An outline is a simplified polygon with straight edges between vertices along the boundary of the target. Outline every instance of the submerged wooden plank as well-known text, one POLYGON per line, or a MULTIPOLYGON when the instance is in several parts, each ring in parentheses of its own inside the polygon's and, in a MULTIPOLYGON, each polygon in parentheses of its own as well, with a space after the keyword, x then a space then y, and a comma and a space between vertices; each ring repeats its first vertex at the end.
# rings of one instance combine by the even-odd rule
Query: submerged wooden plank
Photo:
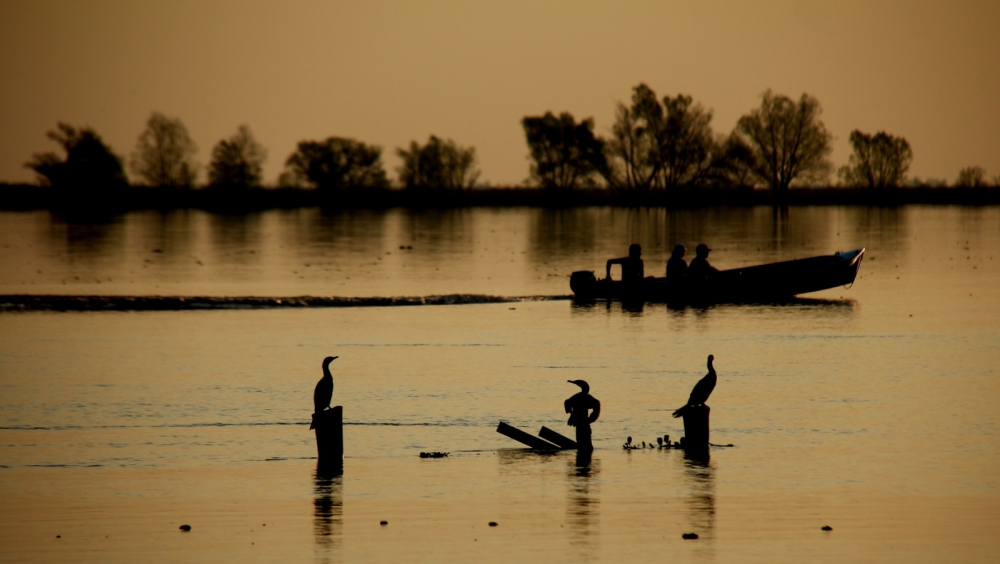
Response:
POLYGON ((578 447, 577 443, 573 440, 560 434, 557 432, 547 427, 543 426, 538 433, 540 437, 559 446, 561 449, 577 449, 578 447))
POLYGON ((559 450, 559 447, 555 445, 516 428, 501 421, 497 428, 497 432, 528 446, 531 448, 545 450, 559 450))

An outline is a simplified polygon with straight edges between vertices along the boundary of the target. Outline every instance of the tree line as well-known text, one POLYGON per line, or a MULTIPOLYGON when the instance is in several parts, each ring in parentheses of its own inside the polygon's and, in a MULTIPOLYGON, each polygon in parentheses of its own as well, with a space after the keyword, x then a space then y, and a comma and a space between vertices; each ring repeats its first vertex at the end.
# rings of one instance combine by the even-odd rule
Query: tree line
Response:
MULTIPOLYGON (((531 159, 530 181, 539 187, 554 190, 598 188, 639 195, 711 187, 767 188, 779 196, 794 186, 824 185, 835 170, 829 159, 833 138, 822 122, 820 101, 805 93, 795 100, 768 90, 762 94, 760 105, 741 117, 728 135, 712 131, 713 112, 684 94, 660 97, 644 83, 634 86, 630 103, 617 102, 609 137, 596 136, 592 117, 578 121, 568 112, 524 117, 521 122, 531 159)), ((351 188, 391 188, 382 161, 382 148, 349 138, 331 137, 320 141, 302 141, 287 158, 278 185, 330 191, 351 188)), ((40 183, 58 188, 114 189, 129 186, 124 159, 113 152, 93 129, 60 123, 47 136, 61 146, 65 155, 49 152, 35 155, 24 165, 36 172, 40 183)), ((157 187, 194 188, 201 167, 194 158, 198 149, 181 120, 153 111, 137 141, 127 165, 137 183, 157 187)), ((466 190, 475 186, 479 176, 475 149, 432 135, 424 145, 413 140, 408 147, 395 149, 402 163, 397 169, 398 185, 406 189, 466 190)), ((847 164, 836 171, 843 186, 885 189, 903 185, 914 154, 906 138, 881 131, 871 134, 855 130, 849 136, 852 151, 847 164)), ((240 189, 260 187, 267 150, 257 142, 248 126, 242 124, 233 135, 215 143, 207 169, 208 186, 215 189, 240 189)), ((953 186, 988 186, 985 169, 976 166, 963 168, 953 186)), ((991 181, 1000 186, 1000 174, 991 181)))
MULTIPOLYGON (((390 183, 381 162, 381 147, 342 137, 331 137, 321 141, 302 141, 287 159, 279 181, 279 186, 313 188, 326 191, 350 188, 390 188, 390 183)), ((37 154, 24 165, 36 172, 40 183, 58 188, 101 190, 122 188, 129 185, 125 172, 125 161, 110 148, 93 129, 60 123, 47 136, 61 146, 65 156, 52 152, 37 154)), ((156 187, 194 188, 200 166, 195 160, 197 147, 180 119, 153 111, 137 141, 127 166, 140 184, 156 187)), ((460 146, 452 140, 444 140, 432 135, 425 144, 411 143, 408 148, 398 148, 397 153, 404 163, 398 168, 400 184, 409 189, 464 189, 473 187, 479 176, 474 148, 460 146)), ((218 141, 213 148, 207 172, 208 187, 218 189, 243 189, 261 186, 267 150, 255 139, 249 126, 241 125, 231 137, 218 141)))

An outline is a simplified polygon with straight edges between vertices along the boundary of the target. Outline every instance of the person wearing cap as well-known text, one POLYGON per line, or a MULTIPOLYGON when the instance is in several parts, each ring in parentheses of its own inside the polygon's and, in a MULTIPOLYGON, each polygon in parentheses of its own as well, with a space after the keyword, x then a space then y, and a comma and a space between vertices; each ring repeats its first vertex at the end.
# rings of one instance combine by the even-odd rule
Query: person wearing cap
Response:
POLYGON ((683 258, 686 252, 686 247, 682 244, 678 242, 673 249, 671 258, 667 261, 666 268, 666 276, 668 280, 682 281, 686 277, 688 268, 687 262, 683 258))
POLYGON ((696 247, 696 258, 693 259, 688 267, 687 278, 694 282, 704 282, 715 276, 719 271, 708 263, 708 255, 711 250, 707 245, 702 243, 696 247))
POLYGON ((621 264, 622 278, 622 282, 638 282, 644 280, 644 265, 641 256, 641 246, 638 244, 632 244, 629 248, 629 256, 611 259, 606 262, 606 278, 611 279, 611 265, 616 264, 621 264))

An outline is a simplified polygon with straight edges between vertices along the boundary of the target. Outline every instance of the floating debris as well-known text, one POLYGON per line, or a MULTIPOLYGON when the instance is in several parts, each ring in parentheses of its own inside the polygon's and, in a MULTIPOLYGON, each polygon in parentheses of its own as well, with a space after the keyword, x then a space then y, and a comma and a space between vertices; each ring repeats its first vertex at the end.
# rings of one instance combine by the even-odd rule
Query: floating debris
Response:
POLYGON ((422 458, 442 458, 446 457, 451 453, 445 452, 421 452, 419 456, 422 458))
POLYGON ((694 533, 685 533, 681 535, 683 539, 691 540, 692 539, 697 539, 699 538, 698 534, 694 533))
POLYGON ((383 521, 380 521, 380 525, 383 526, 389 525, 387 524, 389 523, 385 520, 381 520, 383 521))
POLYGON ((179 530, 187 532, 191 531, 191 526, 187 524, 184 524, 179 527, 179 530))
MULTIPOLYGON (((671 443, 669 434, 662 437, 657 437, 656 440, 657 445, 654 445, 652 441, 647 444, 644 440, 639 444, 633 444, 631 436, 627 437, 626 441, 622 446, 623 450, 650 449, 679 449, 684 447, 684 438, 682 437, 680 442, 671 443)), ((712 445, 715 446, 733 446, 731 445, 712 445)))
POLYGON ((823 526, 822 529, 824 531, 831 531, 833 530, 832 527, 828 526, 823 526))
POLYGON ((494 521, 492 521, 487 524, 491 527, 495 527, 498 526, 498 523, 494 521))

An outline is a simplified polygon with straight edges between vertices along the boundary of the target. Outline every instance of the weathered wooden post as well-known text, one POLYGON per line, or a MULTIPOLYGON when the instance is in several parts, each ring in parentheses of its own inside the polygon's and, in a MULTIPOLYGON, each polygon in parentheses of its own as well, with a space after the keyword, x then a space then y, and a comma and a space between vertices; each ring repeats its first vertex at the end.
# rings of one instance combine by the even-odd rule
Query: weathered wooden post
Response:
POLYGON ((707 453, 709 449, 710 438, 709 425, 709 420, 710 408, 706 405, 700 405, 696 406, 688 406, 684 408, 683 417, 685 435, 684 442, 684 447, 686 451, 701 453, 707 453))
POLYGON ((318 453, 318 467, 328 471, 343 471, 343 437, 342 406, 336 406, 314 414, 314 423, 318 453))

